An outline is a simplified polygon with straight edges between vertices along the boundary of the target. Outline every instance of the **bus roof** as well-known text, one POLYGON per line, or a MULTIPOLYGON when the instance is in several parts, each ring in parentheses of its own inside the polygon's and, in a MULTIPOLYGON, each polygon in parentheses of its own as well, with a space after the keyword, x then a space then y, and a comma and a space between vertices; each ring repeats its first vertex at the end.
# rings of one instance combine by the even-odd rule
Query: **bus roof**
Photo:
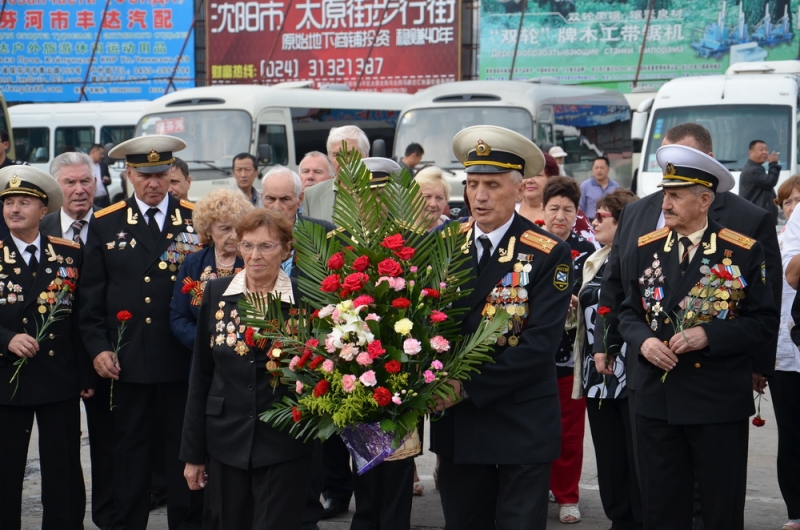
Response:
POLYGON ((736 74, 734 75, 719 75, 677 78, 669 81, 660 88, 654 102, 654 108, 682 107, 706 105, 743 104, 793 105, 797 97, 800 77, 786 74, 766 75, 757 74, 753 75, 736 74))
POLYGON ((161 97, 151 102, 145 109, 145 114, 174 111, 190 108, 208 110, 230 110, 235 109, 246 110, 255 116, 263 107, 297 107, 384 110, 400 110, 411 96, 407 94, 316 89, 307 88, 254 85, 215 85, 181 90, 161 97))
POLYGON ((520 105, 527 103, 526 107, 531 111, 536 103, 568 104, 580 97, 580 104, 628 105, 622 94, 616 91, 592 87, 518 81, 462 81, 441 84, 421 90, 414 95, 404 110, 424 108, 432 108, 452 105, 499 106, 520 105))
POLYGON ((87 123, 94 123, 109 124, 113 121, 126 124, 135 124, 143 114, 143 110, 149 102, 144 100, 122 102, 91 102, 69 103, 36 103, 15 105, 8 108, 9 114, 15 127, 19 128, 34 125, 57 125, 61 124, 80 125, 76 118, 80 118, 87 123))

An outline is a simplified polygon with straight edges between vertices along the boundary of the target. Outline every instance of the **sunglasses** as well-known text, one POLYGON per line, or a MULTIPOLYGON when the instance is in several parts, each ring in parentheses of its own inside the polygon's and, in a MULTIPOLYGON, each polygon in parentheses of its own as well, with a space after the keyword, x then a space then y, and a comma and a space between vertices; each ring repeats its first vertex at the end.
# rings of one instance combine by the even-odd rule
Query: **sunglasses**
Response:
POLYGON ((597 223, 602 223, 604 218, 612 217, 611 213, 600 212, 596 212, 594 219, 597 223))

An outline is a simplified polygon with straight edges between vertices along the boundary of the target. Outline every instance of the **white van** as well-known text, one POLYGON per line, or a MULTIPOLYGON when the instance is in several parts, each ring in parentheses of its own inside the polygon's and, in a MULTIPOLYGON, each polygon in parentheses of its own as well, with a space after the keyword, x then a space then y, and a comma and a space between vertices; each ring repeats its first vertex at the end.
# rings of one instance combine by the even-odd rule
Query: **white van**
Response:
MULTIPOLYGON (((54 157, 70 149, 88 154, 92 144, 115 145, 133 137, 135 126, 142 114, 146 101, 120 102, 40 103, 15 105, 8 108, 13 130, 17 158, 45 171, 49 171, 49 166, 54 157)), ((123 197, 123 182, 121 174, 124 169, 124 163, 108 161, 112 182, 108 187, 110 197, 113 202, 123 197)))
MULTIPOLYGON (((275 86, 247 85, 219 85, 181 90, 161 97, 148 104, 136 129, 136 136, 151 134, 168 134, 184 139, 188 148, 175 154, 188 163, 192 180, 189 197, 193 202, 216 189, 236 187, 232 171, 233 157, 244 152, 258 157, 261 166, 282 165, 296 170, 304 155, 311 151, 326 152, 326 139, 331 128, 354 124, 364 130, 371 142, 382 140, 389 151, 392 147, 399 112, 412 96, 404 94, 363 92, 336 89, 313 89, 306 83, 289 83, 275 86), (267 144, 271 155, 268 160, 264 155, 267 144)), ((391 155, 372 152, 373 157, 391 155)))

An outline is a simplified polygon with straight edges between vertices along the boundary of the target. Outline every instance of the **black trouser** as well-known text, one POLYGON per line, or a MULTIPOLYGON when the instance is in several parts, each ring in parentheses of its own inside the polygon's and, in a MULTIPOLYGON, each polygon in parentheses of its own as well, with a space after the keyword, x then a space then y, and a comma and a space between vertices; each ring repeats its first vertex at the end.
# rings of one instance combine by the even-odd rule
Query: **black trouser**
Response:
POLYGON ((77 396, 73 399, 49 404, 26 406, 14 406, 0 405, 0 425, 3 431, 3 446, 0 452, 0 528, 4 530, 19 530, 21 526, 21 507, 23 483, 33 419, 36 417, 39 441, 39 455, 41 474, 42 530, 82 530, 85 511, 85 489, 80 461, 80 400, 77 396))
POLYGON ((324 478, 323 494, 326 499, 333 499, 348 506, 353 493, 352 472, 350 465, 350 453, 340 436, 332 436, 323 443, 323 456, 324 478))
POLYGON ((114 490, 117 524, 129 530, 146 530, 148 518, 152 478, 152 461, 156 444, 162 444, 165 457, 165 474, 167 490, 167 502, 168 524, 170 530, 176 530, 183 525, 199 527, 201 522, 203 495, 201 491, 191 492, 183 475, 184 463, 178 459, 188 386, 186 382, 165 383, 144 385, 116 381, 114 385, 115 423, 115 448, 114 490), (156 435, 156 424, 161 426, 160 436, 156 435))
POLYGON ((778 432, 777 474, 778 482, 788 513, 788 519, 800 519, 800 373, 794 372, 776 371, 774 376, 770 378, 769 384, 770 392, 772 397, 778 432))
POLYGON ((395 461, 385 461, 363 474, 353 473, 353 482, 356 505, 356 510, 351 523, 350 530, 406 530, 410 528, 414 466, 413 457, 395 461))
POLYGON ((96 386, 94 397, 83 400, 86 414, 90 445, 91 475, 92 488, 91 492, 92 522, 100 528, 112 526, 115 518, 114 511, 113 479, 114 415, 110 407, 110 379, 100 378, 96 386))

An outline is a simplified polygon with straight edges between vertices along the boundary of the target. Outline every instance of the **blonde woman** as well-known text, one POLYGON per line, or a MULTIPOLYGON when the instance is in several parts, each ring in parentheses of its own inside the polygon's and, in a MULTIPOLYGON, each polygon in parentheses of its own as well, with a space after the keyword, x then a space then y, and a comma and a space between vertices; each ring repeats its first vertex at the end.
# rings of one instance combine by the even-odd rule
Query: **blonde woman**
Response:
POLYGON ((444 213, 448 204, 450 193, 450 186, 444 177, 443 171, 439 168, 434 166, 429 166, 419 171, 414 179, 418 186, 426 204, 423 217, 417 222, 421 225, 424 225, 425 231, 430 231, 448 222, 449 218, 444 213))

